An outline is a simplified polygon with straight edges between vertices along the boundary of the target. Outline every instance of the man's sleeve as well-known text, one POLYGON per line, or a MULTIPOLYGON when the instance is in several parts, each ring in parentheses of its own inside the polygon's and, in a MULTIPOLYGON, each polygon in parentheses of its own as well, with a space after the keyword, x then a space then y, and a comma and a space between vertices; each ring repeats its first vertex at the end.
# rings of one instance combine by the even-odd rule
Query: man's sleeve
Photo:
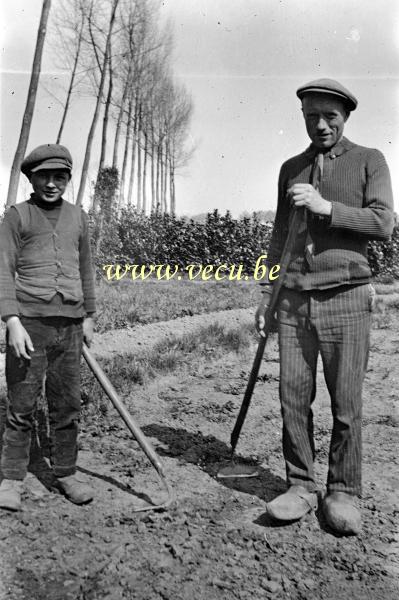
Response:
POLYGON ((15 281, 15 277, 20 245, 20 217, 15 207, 11 206, 5 215, 0 227, 0 313, 3 320, 7 320, 8 316, 19 315, 19 310, 16 296, 15 281))
POLYGON ((89 234, 88 221, 86 213, 82 209, 82 224, 83 224, 79 247, 80 272, 84 299, 84 307, 87 315, 93 314, 96 310, 95 299, 95 292, 94 277, 91 253, 89 234))
POLYGON ((276 215, 270 243, 268 250, 268 257, 266 262, 270 270, 273 266, 279 264, 288 232, 289 215, 290 211, 289 203, 286 197, 286 180, 284 164, 280 171, 278 183, 278 198, 276 215))
POLYGON ((332 202, 332 209, 330 227, 348 230, 372 239, 381 240, 388 240, 392 233, 394 222, 392 189, 389 170, 383 154, 377 150, 372 150, 369 156, 366 167, 366 184, 364 192, 364 203, 362 208, 352 207, 336 202, 332 202))

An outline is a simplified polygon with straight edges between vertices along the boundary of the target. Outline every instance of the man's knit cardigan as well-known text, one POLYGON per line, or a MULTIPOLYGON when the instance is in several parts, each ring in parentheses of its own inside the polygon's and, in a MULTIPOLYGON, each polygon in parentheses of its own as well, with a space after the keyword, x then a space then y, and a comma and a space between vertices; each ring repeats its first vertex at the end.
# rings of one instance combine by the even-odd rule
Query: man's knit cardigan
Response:
MULTIPOLYGON (((306 229, 305 224, 297 233, 296 242, 284 285, 297 290, 324 289, 338 286, 366 283, 370 280, 371 272, 367 259, 367 246, 369 239, 388 240, 393 230, 393 201, 389 170, 383 155, 377 150, 359 146, 342 137, 340 142, 325 154, 323 174, 319 191, 322 197, 332 203, 332 213, 330 218, 315 217, 309 213, 308 224, 314 244, 314 256, 311 271, 304 258, 304 250, 306 239, 306 229)), ((295 183, 309 183, 312 167, 317 150, 312 145, 304 152, 286 161, 282 166, 279 178, 277 212, 267 261, 270 267, 279 263, 293 209, 286 191, 295 183)))

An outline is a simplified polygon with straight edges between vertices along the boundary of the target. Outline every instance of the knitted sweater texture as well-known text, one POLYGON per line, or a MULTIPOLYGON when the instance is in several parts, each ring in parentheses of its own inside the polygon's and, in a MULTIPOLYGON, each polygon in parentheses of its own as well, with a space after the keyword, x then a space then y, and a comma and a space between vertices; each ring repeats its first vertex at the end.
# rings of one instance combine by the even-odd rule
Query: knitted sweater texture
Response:
POLYGON ((1 225, 0 234, 0 313, 3 319, 11 315, 22 315, 32 317, 61 316, 76 318, 95 312, 94 282, 88 235, 87 219, 84 212, 63 200, 53 205, 41 202, 32 195, 31 199, 20 205, 10 207, 1 225))
MULTIPOLYGON (((308 214, 308 225, 314 244, 314 258, 310 268, 305 260, 304 253, 307 232, 305 224, 298 230, 294 249, 284 285, 289 288, 300 290, 323 289, 339 286, 365 283, 370 280, 371 272, 367 259, 367 245, 369 240, 388 240, 393 231, 393 200, 389 170, 381 151, 360 146, 344 138, 325 154, 323 173, 319 190, 321 196, 332 203, 332 213, 329 219, 308 214)), ((309 183, 312 167, 317 150, 311 145, 306 151, 290 159, 283 164, 279 175, 277 212, 268 255, 269 266, 279 263, 293 210, 286 190, 296 183, 309 183)))

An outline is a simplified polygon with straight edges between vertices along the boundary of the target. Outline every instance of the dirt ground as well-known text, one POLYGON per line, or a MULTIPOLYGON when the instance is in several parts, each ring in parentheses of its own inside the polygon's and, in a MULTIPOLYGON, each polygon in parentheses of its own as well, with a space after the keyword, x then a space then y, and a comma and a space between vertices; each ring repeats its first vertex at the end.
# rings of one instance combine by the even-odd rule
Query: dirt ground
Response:
MULTIPOLYGON (((225 600, 296 599, 319 600, 392 600, 398 598, 399 562, 398 434, 399 318, 389 329, 373 330, 371 354, 364 392, 364 491, 362 500, 363 532, 358 538, 337 537, 326 525, 319 510, 294 524, 282 525, 268 521, 264 504, 285 489, 283 460, 281 453, 281 422, 278 400, 278 355, 275 337, 270 341, 238 448, 240 459, 260 464, 260 475, 254 479, 218 480, 215 473, 229 458, 229 436, 241 402, 256 345, 242 355, 230 354, 220 359, 210 354, 205 362, 183 364, 175 375, 157 379, 143 387, 135 386, 123 400, 159 453, 176 499, 167 511, 135 513, 134 509, 150 501, 161 502, 166 497, 149 462, 105 397, 99 417, 83 422, 79 468, 97 492, 92 505, 77 507, 51 490, 51 474, 45 460, 46 448, 34 447, 22 512, 0 514, 0 598, 10 600, 225 600)), ((145 326, 98 339, 93 349, 97 355, 124 350, 139 352, 146 340, 196 327, 191 317, 155 326, 145 326)), ((318 483, 323 494, 331 423, 328 398, 320 370, 315 411, 318 483)), ((233 311, 206 319, 251 321, 251 311, 233 311)), ((205 322, 202 315, 195 323, 205 322)), ((4 409, 4 379, 2 393, 4 409)))

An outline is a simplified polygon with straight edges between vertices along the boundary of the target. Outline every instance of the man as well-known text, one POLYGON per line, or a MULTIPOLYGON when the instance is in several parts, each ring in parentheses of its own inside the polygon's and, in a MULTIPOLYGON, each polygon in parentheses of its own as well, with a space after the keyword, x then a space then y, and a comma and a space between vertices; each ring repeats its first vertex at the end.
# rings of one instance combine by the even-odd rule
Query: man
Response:
POLYGON ((60 491, 76 504, 85 504, 93 499, 93 490, 76 475, 78 421, 80 408, 80 360, 83 338, 89 345, 93 335, 95 305, 94 284, 86 215, 81 209, 63 200, 63 194, 71 178, 72 158, 67 148, 57 144, 45 144, 34 149, 23 161, 21 169, 32 185, 33 193, 28 201, 10 207, 0 227, 0 312, 7 328, 6 378, 8 389, 8 407, 1 460, 2 481, 0 487, 0 508, 18 511, 21 507, 21 495, 28 466, 32 424, 37 401, 46 376, 46 396, 49 410, 50 458, 60 491))
MULTIPOLYGON (((287 521, 298 519, 317 506, 317 497, 313 466, 315 456, 312 405, 316 392, 316 360, 321 353, 326 383, 330 395, 333 420, 326 494, 322 504, 326 520, 333 529, 344 534, 358 534, 361 527, 361 518, 355 499, 361 492, 361 440, 362 386, 368 357, 370 325, 374 291, 370 283, 371 272, 367 260, 367 244, 370 239, 388 240, 393 228, 392 194, 389 171, 383 155, 377 150, 360 146, 343 137, 344 126, 350 114, 358 106, 354 95, 338 82, 330 79, 318 79, 297 89, 307 130, 312 143, 304 152, 284 162, 279 175, 277 214, 268 255, 269 265, 278 264, 287 235, 290 217, 295 209, 303 211, 302 225, 297 233, 291 260, 279 300, 278 313, 280 364, 280 394, 283 422, 283 451, 286 467, 288 490, 267 504, 267 511, 274 518, 287 521)), ((265 286, 262 300, 256 315, 257 328, 261 335, 264 324, 264 312, 270 297, 271 287, 265 286)))

